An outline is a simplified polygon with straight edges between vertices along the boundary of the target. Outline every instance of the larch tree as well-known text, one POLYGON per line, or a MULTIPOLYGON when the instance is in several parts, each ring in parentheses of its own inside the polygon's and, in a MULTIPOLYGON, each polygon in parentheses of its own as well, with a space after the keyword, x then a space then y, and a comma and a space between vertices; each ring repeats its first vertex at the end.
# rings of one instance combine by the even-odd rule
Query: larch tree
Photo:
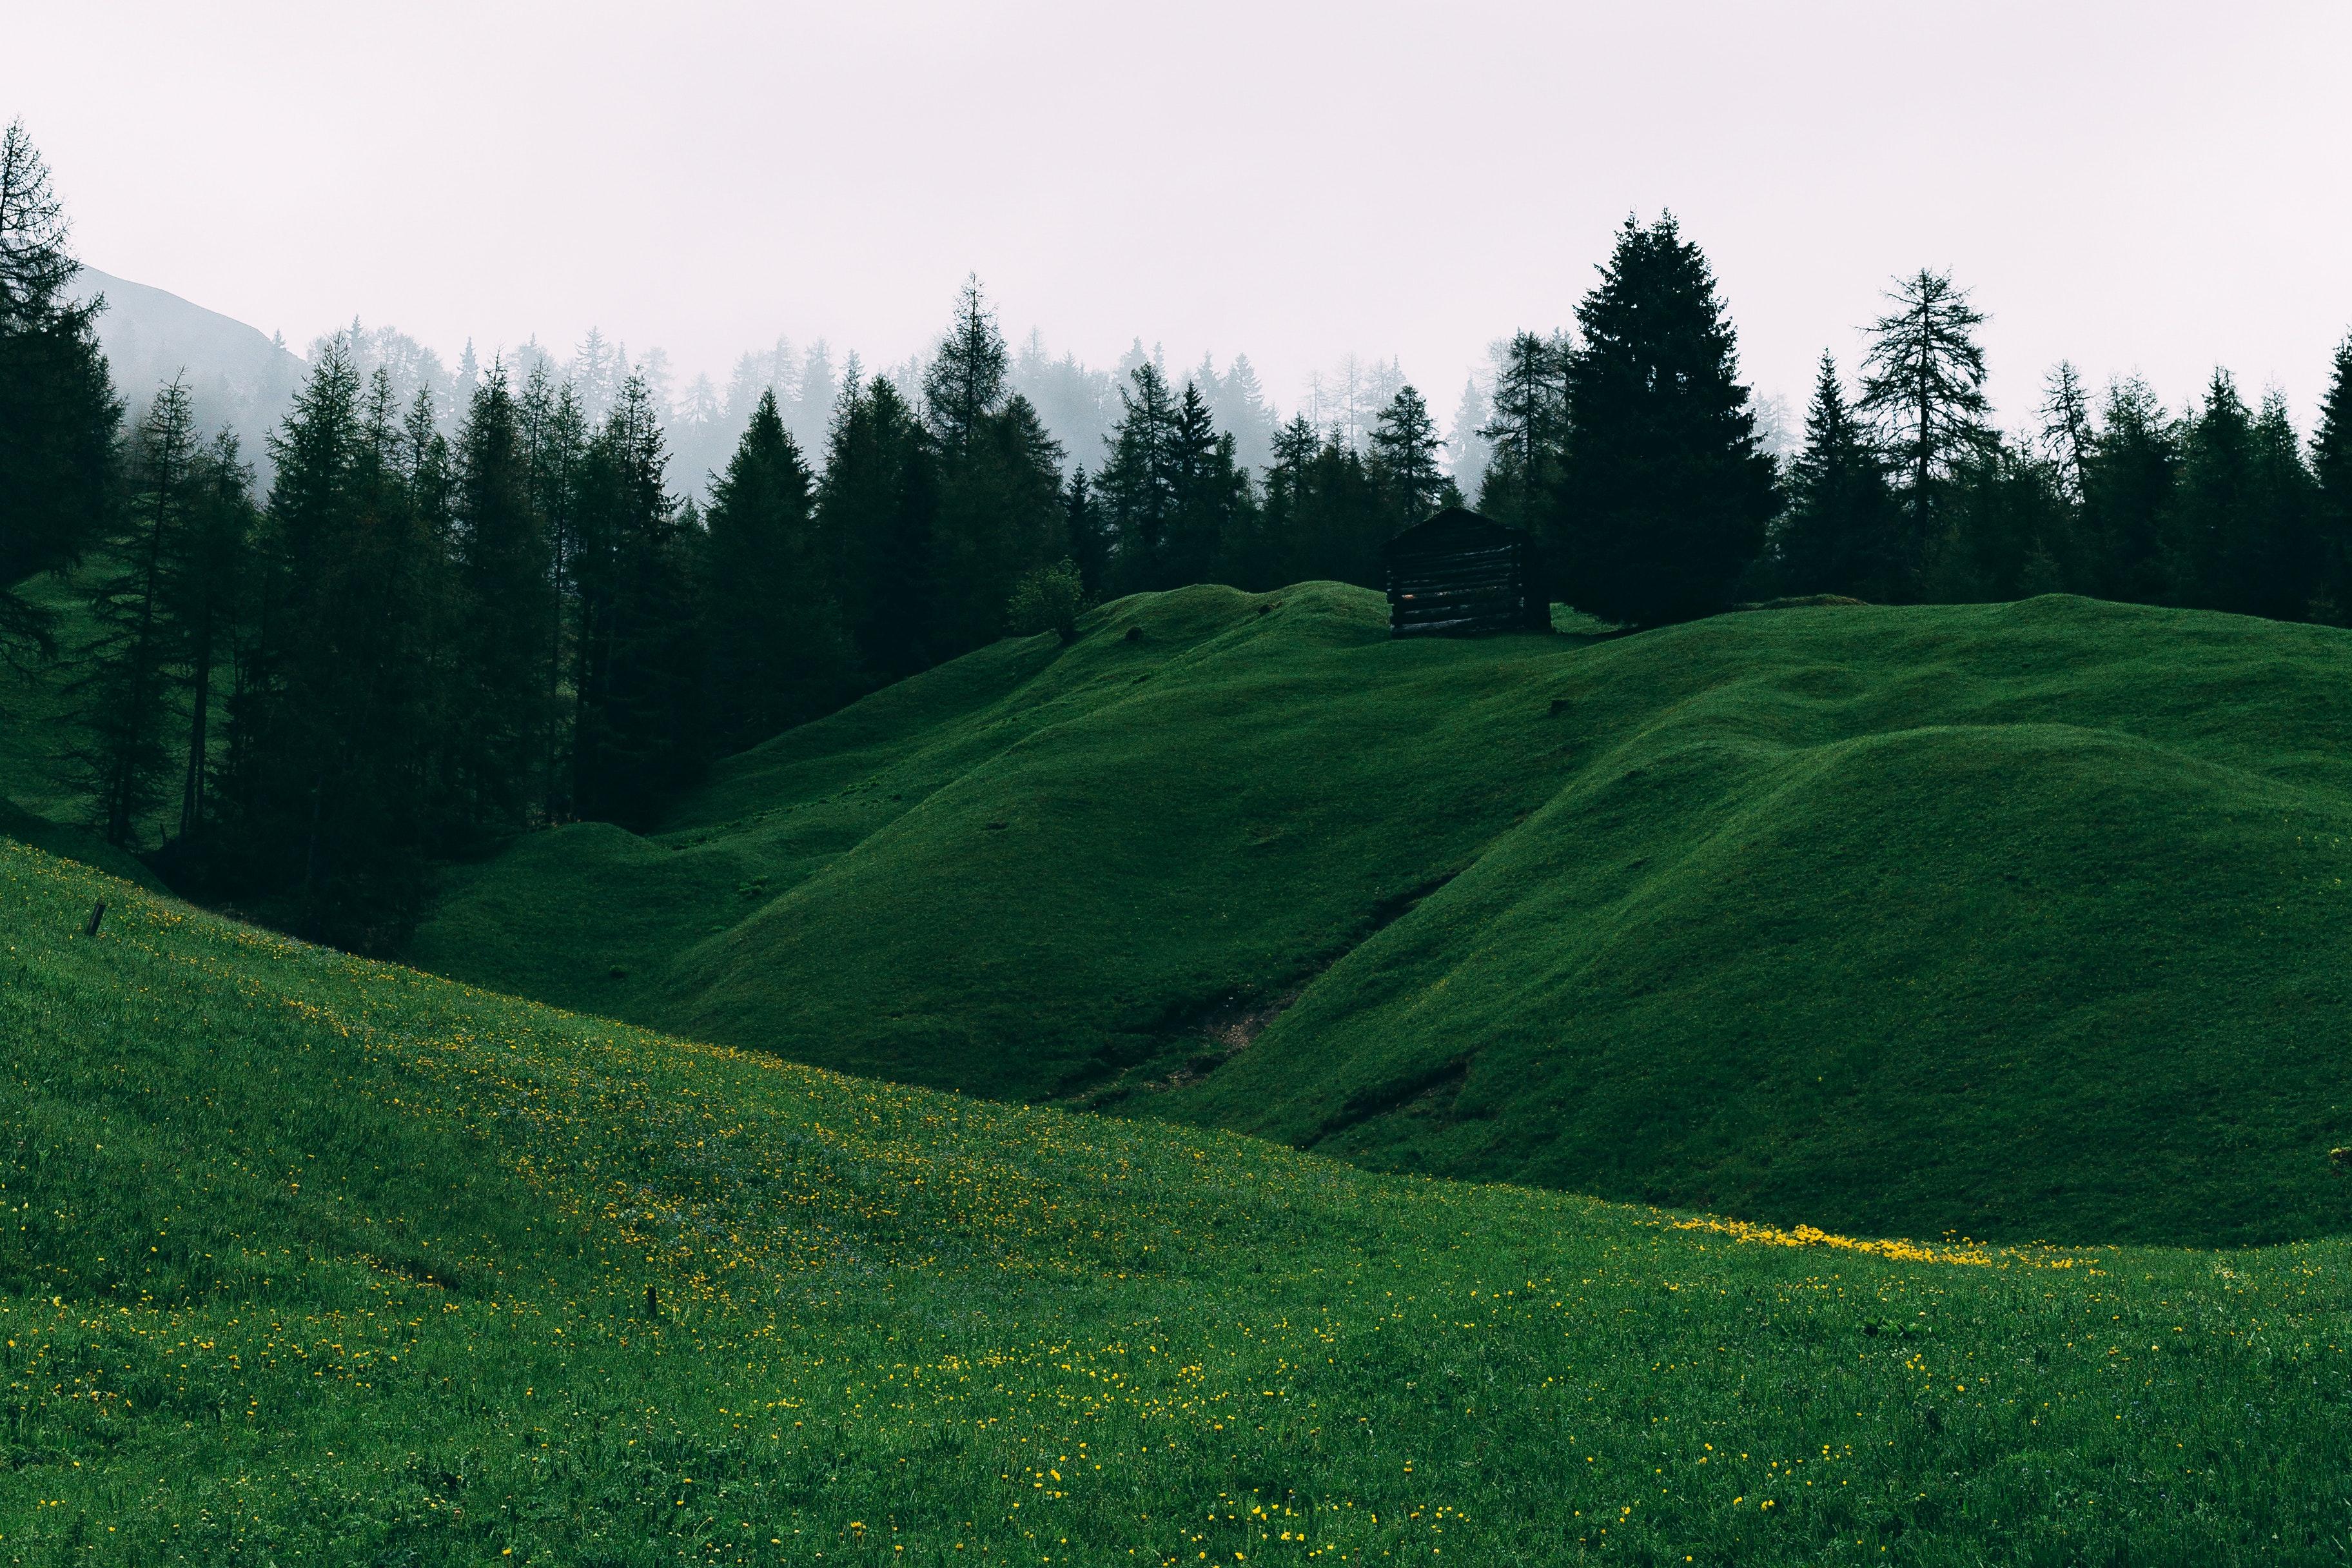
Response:
POLYGON ((1989 438, 1985 356, 1975 335, 1986 320, 1947 274, 1927 268, 1898 281, 1887 296, 1895 307, 1873 322, 1858 407, 1878 422, 1895 466, 1914 552, 1921 555, 1936 544, 1937 496, 1963 462, 1984 448, 1989 438))

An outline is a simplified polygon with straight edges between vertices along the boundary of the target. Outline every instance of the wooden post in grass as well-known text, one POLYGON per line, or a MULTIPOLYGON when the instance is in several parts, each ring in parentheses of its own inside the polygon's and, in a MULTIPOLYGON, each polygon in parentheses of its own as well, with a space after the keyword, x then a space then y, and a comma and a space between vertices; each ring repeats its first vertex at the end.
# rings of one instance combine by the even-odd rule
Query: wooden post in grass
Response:
POLYGON ((94 937, 98 934, 106 908, 106 903, 102 900, 95 902, 85 924, 84 932, 85 937, 94 937))

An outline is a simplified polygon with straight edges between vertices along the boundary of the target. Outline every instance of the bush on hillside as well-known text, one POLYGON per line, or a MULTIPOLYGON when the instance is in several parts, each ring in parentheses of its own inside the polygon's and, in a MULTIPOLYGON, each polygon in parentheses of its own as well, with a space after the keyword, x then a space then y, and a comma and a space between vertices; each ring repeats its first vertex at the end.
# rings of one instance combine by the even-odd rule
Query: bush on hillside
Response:
POLYGON ((1052 629, 1065 645, 1076 640, 1077 617, 1089 606, 1076 564, 1066 558, 1052 565, 1032 569, 1018 579, 1006 606, 1008 626, 1016 635, 1030 636, 1052 629))

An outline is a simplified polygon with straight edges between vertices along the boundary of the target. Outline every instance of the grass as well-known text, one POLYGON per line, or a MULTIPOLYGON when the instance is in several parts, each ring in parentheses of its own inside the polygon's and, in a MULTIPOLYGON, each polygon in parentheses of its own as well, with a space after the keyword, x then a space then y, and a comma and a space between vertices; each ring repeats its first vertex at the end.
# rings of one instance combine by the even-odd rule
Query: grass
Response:
POLYGON ((562 1013, 236 927, 24 847, 0 847, 0 1559, 24 1563, 2216 1563, 2337 1561, 2348 1544, 2340 1477, 2352 1455, 2352 1253, 2338 1240, 2231 1252, 1860 1243, 1545 1192, 1382 1174, 1231 1133, 1027 1107, 858 1079, 562 1013), (80 919, 101 895, 114 910, 94 941, 80 919))
POLYGON ((1391 643, 1376 595, 1309 584, 1256 597, 1212 587, 1121 601, 1089 616, 1078 643, 1003 642, 730 761, 650 838, 590 825, 534 836, 453 879, 414 948, 420 964, 482 984, 822 1066, 985 1096, 1247 1131, 1379 1168, 1533 1184, 1866 1234, 2243 1246, 2344 1233, 2352 1211, 2325 1153, 2352 1140, 2346 840, 2352 836, 2352 634, 2063 597, 1971 607, 1788 606, 1633 636, 1391 643))

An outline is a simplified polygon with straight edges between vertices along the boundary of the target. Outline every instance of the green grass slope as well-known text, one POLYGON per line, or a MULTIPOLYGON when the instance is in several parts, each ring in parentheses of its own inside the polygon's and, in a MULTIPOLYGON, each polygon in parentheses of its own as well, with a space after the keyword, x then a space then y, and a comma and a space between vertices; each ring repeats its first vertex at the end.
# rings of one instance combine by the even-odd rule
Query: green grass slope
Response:
POLYGON ((2332 1561, 2343 1540, 2342 1472, 2352 1455, 2352 1250, 2334 1241, 2247 1252, 1927 1248, 1783 1232, 1559 1194, 1383 1175, 1241 1136, 883 1086, 561 1013, 232 926, 25 847, 0 845, 0 1554, 21 1563, 1316 1563, 1329 1562, 1907 1564, 2332 1561), (117 910, 97 940, 79 935, 82 910, 102 895, 117 910))
POLYGON ((418 940, 419 962, 469 980, 845 1069, 1013 1099, 1057 1099, 1250 1131, 1381 1167, 1535 1184, 1865 1232, 2072 1241, 2257 1242, 2341 1232, 2352 1215, 2326 1151, 2352 1140, 2352 928, 2343 886, 2352 806, 2352 636, 2333 630, 2054 597, 2000 606, 1778 609, 1623 637, 1391 643, 1377 595, 1314 584, 1257 598, 1208 587, 1110 605, 1067 651, 1045 639, 1002 644, 736 759, 655 838, 587 826, 537 837, 457 880, 418 940))

